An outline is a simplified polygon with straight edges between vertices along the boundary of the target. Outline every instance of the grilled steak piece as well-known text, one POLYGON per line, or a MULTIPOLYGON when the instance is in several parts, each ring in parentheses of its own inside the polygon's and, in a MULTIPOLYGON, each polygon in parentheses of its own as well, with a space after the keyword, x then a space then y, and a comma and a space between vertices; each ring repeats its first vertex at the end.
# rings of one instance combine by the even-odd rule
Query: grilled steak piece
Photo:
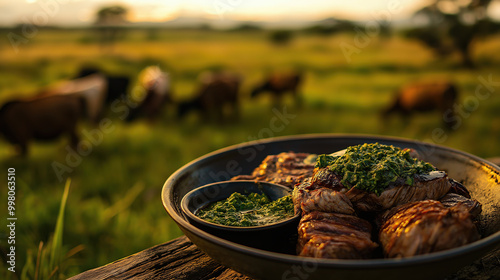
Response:
POLYGON ((437 200, 444 196, 449 190, 451 185, 445 172, 441 171, 434 171, 427 175, 419 175, 415 176, 413 186, 409 186, 402 182, 397 183, 393 186, 385 190, 378 197, 376 194, 353 188, 346 192, 346 195, 353 204, 356 209, 364 212, 381 211, 389 209, 393 207, 411 202, 429 199, 437 200))
POLYGON ((470 199, 471 197, 469 192, 466 187, 462 184, 452 179, 450 179, 451 187, 449 191, 449 193, 454 193, 470 199))
POLYGON ((382 245, 385 257, 396 258, 407 257, 450 249, 464 245, 479 239, 479 234, 469 212, 462 207, 456 207, 446 208, 441 202, 432 200, 424 200, 410 203, 397 207, 387 212, 384 216, 385 221, 380 229, 379 238, 382 245))
POLYGON ((294 209, 295 213, 302 213, 302 215, 315 211, 341 213, 354 215, 355 211, 351 203, 345 194, 326 187, 316 186, 310 178, 295 187, 292 193, 292 197, 294 205, 294 209))
POLYGON ((375 242, 371 241, 371 226, 369 222, 352 215, 348 215, 333 213, 325 213, 316 211, 303 216, 300 222, 298 231, 299 237, 297 247, 297 251, 300 256, 305 256, 319 258, 342 259, 359 259, 370 258, 375 250, 378 246, 375 242))
POLYGON ((341 190, 346 190, 340 183, 340 178, 326 168, 316 169, 313 176, 296 185, 291 196, 294 203, 295 213, 302 213, 302 218, 299 224, 298 235, 297 253, 302 256, 318 258, 345 259, 357 259, 370 258, 378 245, 371 240, 371 226, 369 222, 355 216, 355 211, 351 202, 341 190))
POLYGON ((231 179, 234 180, 249 180, 264 181, 279 184, 293 188, 293 186, 304 179, 312 176, 315 163, 305 161, 310 154, 306 153, 283 152, 277 155, 268 155, 259 166, 253 171, 251 175, 240 175, 231 179))
POLYGON ((448 208, 455 207, 455 208, 462 207, 464 211, 468 212, 471 216, 472 219, 476 219, 482 211, 482 205, 476 200, 471 198, 467 198, 461 195, 454 193, 450 192, 440 199, 440 201, 444 206, 448 208))
POLYGON ((345 191, 346 189, 341 182, 342 177, 336 174, 329 169, 327 168, 318 168, 320 169, 316 169, 314 173, 311 181, 311 185, 306 188, 311 189, 319 187, 327 187, 337 191, 345 191))
MULTIPOLYGON (((306 180, 301 184, 297 186, 297 188, 311 191, 320 188, 327 188, 333 191, 341 192, 350 200, 355 209, 364 212, 372 212, 383 211, 399 205, 405 204, 409 202, 431 199, 439 199, 445 195, 451 189, 451 184, 445 172, 441 171, 433 171, 428 175, 415 175, 413 186, 407 185, 401 178, 395 181, 393 185, 384 191, 379 195, 355 188, 348 190, 341 182, 341 176, 337 175, 327 167, 316 169, 310 181, 306 180)), ((336 212, 348 214, 348 212, 338 211, 325 211, 328 212, 336 212)), ((296 199, 303 202, 304 200, 296 199)))

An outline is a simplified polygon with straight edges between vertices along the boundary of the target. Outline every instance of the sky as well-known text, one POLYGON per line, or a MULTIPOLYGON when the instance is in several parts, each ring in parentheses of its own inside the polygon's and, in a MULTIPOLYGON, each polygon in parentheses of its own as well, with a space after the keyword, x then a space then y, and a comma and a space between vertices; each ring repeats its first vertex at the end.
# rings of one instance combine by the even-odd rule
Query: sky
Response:
POLYGON ((129 20, 134 22, 141 21, 164 21, 183 16, 208 18, 221 21, 228 20, 263 21, 296 20, 319 20, 329 17, 337 17, 354 20, 369 20, 379 17, 390 17, 389 20, 394 20, 407 18, 416 10, 424 5, 430 0, 290 0, 135 0, 0 0, 0 25, 11 25, 23 23, 28 23, 72 26, 89 24, 94 21, 96 10, 103 6, 118 4, 128 7, 130 11, 129 20))

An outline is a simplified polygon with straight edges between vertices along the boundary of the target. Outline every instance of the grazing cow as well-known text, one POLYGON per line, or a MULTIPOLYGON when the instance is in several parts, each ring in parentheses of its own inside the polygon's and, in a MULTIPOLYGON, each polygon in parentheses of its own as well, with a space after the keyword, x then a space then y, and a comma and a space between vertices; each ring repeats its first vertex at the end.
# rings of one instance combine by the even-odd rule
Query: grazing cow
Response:
POLYGON ((442 115, 445 126, 449 128, 455 125, 456 119, 454 116, 453 106, 456 102, 458 97, 458 91, 455 85, 450 82, 435 82, 431 83, 417 83, 408 85, 401 88, 396 91, 395 98, 392 104, 381 113, 384 118, 393 113, 397 113, 406 118, 410 116, 414 112, 418 112, 439 111, 442 115))
POLYGON ((190 111, 195 110, 200 111, 205 119, 214 119, 219 122, 223 122, 225 117, 236 119, 239 117, 239 109, 238 98, 239 90, 242 80, 240 76, 235 74, 222 72, 205 72, 198 77, 199 87, 193 99, 191 100, 180 103, 178 107, 178 117, 180 118, 187 114, 190 111))
POLYGON ((107 85, 105 97, 105 104, 109 105, 110 104, 122 97, 126 97, 130 83, 130 78, 127 76, 120 76, 112 75, 105 73, 97 68, 91 67, 85 67, 80 70, 78 74, 75 78, 81 78, 89 76, 95 74, 99 74, 104 75, 107 85))
POLYGON ((83 77, 63 82, 43 90, 39 95, 39 97, 62 95, 72 95, 82 97, 86 103, 86 114, 92 123, 97 123, 101 117, 106 96, 107 84, 105 77, 103 75, 96 73, 83 77))
POLYGON ((63 134, 69 134, 72 147, 76 148, 79 141, 76 131, 76 127, 79 119, 83 114, 85 103, 83 97, 75 95, 53 95, 55 96, 39 97, 32 99, 10 101, 4 104, 0 109, 0 131, 10 143, 19 146, 21 155, 26 155, 28 151, 28 144, 31 139, 48 140, 53 139, 63 134))
POLYGON ((300 105, 302 101, 302 98, 300 94, 299 89, 303 79, 302 73, 296 72, 290 73, 276 73, 269 76, 262 82, 253 89, 251 93, 252 99, 262 93, 267 92, 273 95, 276 103, 280 102, 284 95, 284 94, 288 93, 292 94, 298 104, 300 105))
POLYGON ((171 87, 170 74, 163 72, 158 66, 149 66, 142 70, 138 78, 138 85, 132 90, 130 98, 137 106, 131 109, 129 114, 126 119, 127 121, 131 121, 142 115, 152 121, 158 117, 166 103, 171 102, 171 87))

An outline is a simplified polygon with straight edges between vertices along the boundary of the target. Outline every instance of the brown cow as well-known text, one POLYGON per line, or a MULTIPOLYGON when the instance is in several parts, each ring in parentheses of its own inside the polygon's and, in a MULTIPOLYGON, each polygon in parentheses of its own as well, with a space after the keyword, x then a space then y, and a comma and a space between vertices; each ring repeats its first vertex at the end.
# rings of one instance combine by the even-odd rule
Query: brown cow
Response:
POLYGON ((86 105, 86 115, 93 124, 97 123, 101 118, 106 98, 107 84, 106 78, 101 74, 98 73, 79 78, 58 83, 50 87, 43 90, 38 96, 41 97, 59 95, 71 95, 84 98, 86 105))
POLYGON ((54 139, 65 133, 69 135, 71 145, 76 148, 79 140, 76 130, 77 122, 82 115, 85 109, 85 102, 83 97, 72 95, 57 95, 32 99, 10 101, 3 105, 0 110, 0 131, 10 143, 19 146, 21 155, 26 155, 28 151, 28 142, 33 139, 46 140, 54 139))
POLYGON ((457 101, 458 95, 458 91, 456 86, 450 82, 430 82, 426 83, 418 83, 410 84, 401 88, 396 91, 395 98, 392 104, 382 112, 382 116, 385 118, 394 113, 398 113, 402 116, 406 118, 415 112, 420 112, 439 111, 442 115, 445 126, 449 128, 454 126, 455 122, 453 107, 457 101))
POLYGON ((164 72, 157 66, 148 66, 140 72, 138 79, 138 84, 131 93, 130 99, 136 103, 137 107, 131 109, 130 113, 125 120, 131 121, 142 115, 146 117, 149 121, 154 121, 161 113, 164 106, 171 101, 171 85, 170 76, 168 73, 164 72))
POLYGON ((230 73, 221 72, 215 73, 208 72, 201 74, 198 80, 200 84, 199 88, 194 98, 191 100, 180 103, 178 107, 178 117, 180 118, 187 114, 190 110, 196 110, 200 111, 205 119, 214 119, 219 122, 223 122, 225 117, 228 117, 234 120, 239 117, 239 111, 238 96, 242 78, 238 75, 230 73), (226 110, 230 110, 229 115, 226 110))
POLYGON ((300 105, 302 101, 302 98, 299 91, 299 88, 303 80, 303 75, 299 72, 293 72, 289 73, 275 73, 270 75, 266 78, 252 90, 251 95, 252 99, 262 93, 267 92, 273 95, 276 103, 280 102, 283 97, 286 93, 290 93, 295 98, 296 102, 300 105))

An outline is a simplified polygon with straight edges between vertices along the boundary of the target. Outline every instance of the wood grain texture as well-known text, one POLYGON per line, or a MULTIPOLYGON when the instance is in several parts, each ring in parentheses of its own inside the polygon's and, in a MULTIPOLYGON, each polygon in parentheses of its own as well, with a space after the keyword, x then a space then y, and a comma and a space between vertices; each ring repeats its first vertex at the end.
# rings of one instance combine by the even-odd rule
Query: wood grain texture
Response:
MULTIPOLYGON (((180 280, 184 279, 217 280, 252 280, 252 279, 235 271, 220 265, 208 256, 199 250, 185 235, 166 243, 155 246, 104 266, 84 272, 71 278, 71 280, 131 279, 171 279, 180 280)), ((470 265, 462 269, 458 272, 446 278, 446 280, 493 280, 500 279, 500 248, 497 248, 486 256, 470 265)))
POLYGON ((220 265, 198 249, 187 237, 183 236, 169 242, 155 246, 104 266, 84 272, 69 279, 76 280, 91 279, 95 280, 106 279, 198 279, 215 279, 219 280, 226 279, 231 279, 252 280, 241 274, 220 265))

